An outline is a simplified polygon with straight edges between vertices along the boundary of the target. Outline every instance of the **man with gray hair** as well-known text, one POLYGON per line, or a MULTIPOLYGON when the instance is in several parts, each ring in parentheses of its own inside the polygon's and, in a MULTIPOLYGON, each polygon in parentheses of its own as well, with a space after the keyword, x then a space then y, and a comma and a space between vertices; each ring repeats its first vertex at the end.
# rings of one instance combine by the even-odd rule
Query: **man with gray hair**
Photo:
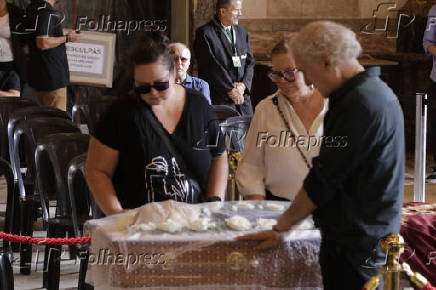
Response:
POLYGON ((320 254, 320 261, 325 289, 361 289, 365 282, 379 271, 376 265, 385 262, 379 241, 391 233, 399 233, 403 198, 405 154, 404 145, 404 124, 402 111, 397 98, 390 88, 379 78, 380 70, 377 66, 366 70, 359 64, 357 58, 361 51, 361 47, 352 31, 341 25, 326 21, 312 22, 305 27, 292 39, 290 44, 296 63, 297 68, 305 73, 308 80, 314 83, 323 96, 329 97, 329 110, 324 119, 324 137, 319 157, 313 159, 313 165, 293 203, 279 219, 274 229, 239 238, 261 240, 260 248, 276 245, 284 240, 295 225, 312 213, 316 226, 321 230, 322 238, 320 254), (346 136, 348 146, 335 148, 333 139, 338 136, 346 136))
POLYGON ((194 77, 190 76, 187 72, 189 68, 190 64, 191 57, 191 53, 189 49, 185 44, 181 43, 171 43, 168 47, 169 51, 172 56, 174 61, 175 79, 176 83, 181 85, 186 88, 195 90, 200 92, 205 97, 209 104, 211 104, 209 86, 207 82, 199 78, 194 77))

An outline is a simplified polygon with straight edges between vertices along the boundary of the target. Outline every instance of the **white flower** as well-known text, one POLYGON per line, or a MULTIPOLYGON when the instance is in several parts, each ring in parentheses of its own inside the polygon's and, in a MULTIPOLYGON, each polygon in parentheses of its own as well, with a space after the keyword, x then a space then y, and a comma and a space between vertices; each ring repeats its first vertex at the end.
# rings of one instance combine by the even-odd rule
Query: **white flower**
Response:
POLYGON ((246 202, 239 202, 238 204, 239 208, 246 209, 254 209, 255 207, 252 203, 246 202))
POLYGON ((267 203, 266 206, 266 208, 273 210, 282 211, 286 208, 283 205, 275 203, 267 203))
POLYGON ((156 229, 156 225, 154 223, 150 222, 148 223, 144 223, 130 226, 130 228, 136 231, 151 231, 156 229))
POLYGON ((189 229, 193 231, 206 231, 210 228, 214 226, 214 224, 210 222, 210 219, 208 218, 200 218, 194 221, 189 225, 189 229))
POLYGON ((231 229, 239 231, 242 231, 251 229, 251 224, 249 220, 243 217, 239 216, 232 216, 231 218, 226 220, 226 223, 231 229))
POLYGON ((277 220, 273 219, 256 218, 257 225, 258 227, 263 228, 271 228, 275 225, 277 224, 277 220))
POLYGON ((166 222, 160 223, 157 225, 157 229, 160 230, 168 232, 175 232, 180 231, 182 230, 182 226, 181 224, 177 222, 172 220, 173 219, 168 219, 166 222))

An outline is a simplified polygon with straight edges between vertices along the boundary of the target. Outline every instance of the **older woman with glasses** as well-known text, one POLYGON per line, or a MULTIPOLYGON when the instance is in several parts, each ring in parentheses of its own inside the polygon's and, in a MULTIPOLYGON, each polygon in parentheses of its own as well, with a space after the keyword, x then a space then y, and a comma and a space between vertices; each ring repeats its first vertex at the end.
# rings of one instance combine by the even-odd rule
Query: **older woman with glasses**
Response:
POLYGON ((290 53, 290 49, 285 41, 280 41, 272 51, 272 69, 268 75, 278 88, 277 92, 263 100, 257 105, 246 140, 245 149, 236 176, 239 192, 247 199, 293 200, 301 187, 311 165, 312 158, 318 155, 323 136, 323 120, 328 106, 327 102, 314 86, 305 80, 304 73, 297 68, 290 53))
POLYGON ((201 94, 176 84, 173 63, 167 48, 168 40, 160 33, 153 33, 139 39, 132 51, 131 57, 135 80, 134 97, 122 99, 111 107, 100 119, 95 135, 91 138, 87 163, 87 177, 90 188, 98 204, 106 215, 121 213, 125 210, 138 207, 146 203, 171 199, 182 202, 195 203, 202 201, 213 201, 223 199, 226 188, 228 169, 226 152, 212 108, 201 94))

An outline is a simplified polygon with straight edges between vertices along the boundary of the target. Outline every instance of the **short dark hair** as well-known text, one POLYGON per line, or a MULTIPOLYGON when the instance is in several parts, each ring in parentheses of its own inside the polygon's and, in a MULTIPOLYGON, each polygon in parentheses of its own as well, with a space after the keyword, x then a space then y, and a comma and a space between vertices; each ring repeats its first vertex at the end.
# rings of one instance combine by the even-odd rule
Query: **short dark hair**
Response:
POLYGON ((216 7, 216 11, 217 15, 219 13, 219 9, 224 8, 229 8, 233 2, 242 1, 240 0, 217 0, 216 7))
POLYGON ((167 36, 161 32, 140 32, 136 34, 136 39, 130 51, 130 66, 132 73, 135 66, 139 65, 148 64, 154 63, 160 61, 163 65, 167 66, 169 71, 172 72, 173 70, 173 62, 168 49, 169 40, 167 36))
POLYGON ((287 41, 283 39, 277 43, 272 50, 271 53, 272 56, 282 54, 286 54, 290 53, 291 50, 289 45, 287 41))

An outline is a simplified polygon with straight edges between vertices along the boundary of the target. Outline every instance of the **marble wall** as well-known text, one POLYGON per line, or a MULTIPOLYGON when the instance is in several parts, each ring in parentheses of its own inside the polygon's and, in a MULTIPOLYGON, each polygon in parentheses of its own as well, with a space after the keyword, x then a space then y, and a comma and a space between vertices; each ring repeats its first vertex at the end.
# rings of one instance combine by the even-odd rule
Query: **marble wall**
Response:
MULTIPOLYGON (((293 32, 297 31, 306 24, 315 20, 332 20, 344 24, 355 31, 364 49, 364 53, 372 55, 382 55, 395 53, 397 49, 398 14, 411 15, 410 19, 405 16, 401 20, 405 23, 413 17, 425 17, 431 5, 436 4, 436 0, 312 0, 243 0, 243 15, 239 23, 245 27, 250 34, 250 40, 255 57, 261 60, 270 58, 270 52, 275 43, 281 39, 291 36, 293 32)), ((207 22, 214 14, 215 0, 191 0, 191 41, 193 38, 195 29, 207 22)))

